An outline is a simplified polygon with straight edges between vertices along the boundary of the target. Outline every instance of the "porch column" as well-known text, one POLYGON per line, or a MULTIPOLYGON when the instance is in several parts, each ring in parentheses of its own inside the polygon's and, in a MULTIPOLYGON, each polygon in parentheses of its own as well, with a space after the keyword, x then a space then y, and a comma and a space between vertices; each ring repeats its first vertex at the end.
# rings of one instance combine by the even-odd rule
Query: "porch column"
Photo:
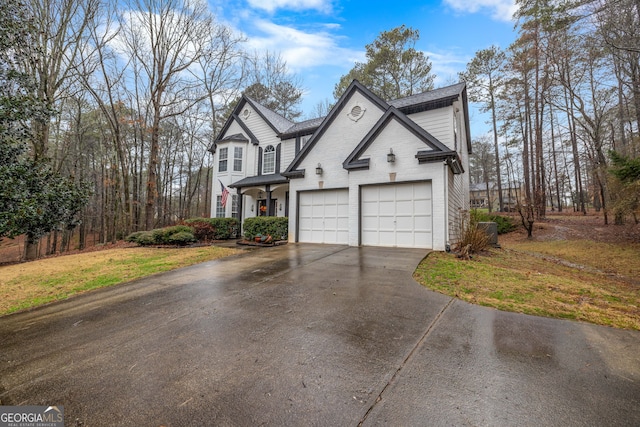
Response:
POLYGON ((241 188, 236 188, 237 194, 237 218, 240 223, 240 225, 242 224, 243 216, 243 196, 241 192, 241 188))
POLYGON ((265 185, 266 196, 267 216, 273 216, 275 212, 272 212, 271 205, 271 195, 270 184, 265 185))

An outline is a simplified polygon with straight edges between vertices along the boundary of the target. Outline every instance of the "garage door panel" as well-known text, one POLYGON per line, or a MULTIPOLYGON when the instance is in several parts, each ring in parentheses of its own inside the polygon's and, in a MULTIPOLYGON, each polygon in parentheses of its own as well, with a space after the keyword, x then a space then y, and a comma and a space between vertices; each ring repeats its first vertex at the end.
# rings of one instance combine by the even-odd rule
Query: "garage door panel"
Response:
POLYGON ((414 246, 415 244, 414 238, 415 239, 414 233, 410 230, 406 230, 408 231, 397 231, 396 234, 396 242, 398 246, 414 246))
POLYGON ((304 192, 299 193, 299 203, 300 207, 299 212, 298 239, 300 242, 323 243, 333 243, 344 244, 348 243, 348 190, 328 190, 304 192))
POLYGON ((404 183, 374 186, 366 186, 361 188, 361 244, 366 245, 430 248, 432 244, 432 233, 431 228, 432 220, 431 185, 428 181, 417 183, 404 183))
POLYGON ((401 215, 403 214, 410 215, 414 213, 415 211, 414 206, 415 206, 413 201, 411 200, 400 200, 396 202, 396 207, 397 213, 401 215))
POLYGON ((394 201, 380 201, 379 205, 378 206, 378 210, 380 215, 395 215, 396 211, 396 205, 394 201))
POLYGON ((399 221, 396 224, 396 230, 399 232, 411 232, 416 229, 415 223, 412 218, 411 220, 399 221))
POLYGON ((425 213, 430 215, 431 213, 432 205, 431 200, 423 199, 425 200, 416 200, 414 203, 414 212, 419 213, 425 213))
POLYGON ((379 216, 379 226, 380 230, 391 230, 391 231, 395 230, 396 226, 396 222, 394 217, 385 217, 381 216, 380 218, 379 216))

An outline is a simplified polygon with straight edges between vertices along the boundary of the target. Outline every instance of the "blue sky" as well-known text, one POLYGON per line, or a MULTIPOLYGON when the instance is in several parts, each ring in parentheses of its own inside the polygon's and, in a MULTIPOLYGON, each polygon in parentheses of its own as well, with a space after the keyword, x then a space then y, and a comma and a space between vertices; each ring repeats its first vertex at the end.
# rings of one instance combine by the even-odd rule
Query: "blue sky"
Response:
MULTIPOLYGON (((420 31, 420 40, 417 47, 428 55, 433 65, 432 71, 436 74, 436 86, 443 86, 457 81, 457 73, 465 69, 467 63, 477 51, 493 44, 506 48, 516 37, 511 17, 515 9, 513 0, 386 0, 208 0, 218 19, 245 35, 249 49, 268 50, 280 53, 290 69, 301 77, 305 93, 301 107, 305 114, 325 99, 333 100, 332 91, 339 78, 351 69, 355 61, 364 61, 364 46, 373 41, 379 33, 404 24, 420 31)), ((476 135, 486 132, 485 118, 472 111, 472 133, 476 135)))

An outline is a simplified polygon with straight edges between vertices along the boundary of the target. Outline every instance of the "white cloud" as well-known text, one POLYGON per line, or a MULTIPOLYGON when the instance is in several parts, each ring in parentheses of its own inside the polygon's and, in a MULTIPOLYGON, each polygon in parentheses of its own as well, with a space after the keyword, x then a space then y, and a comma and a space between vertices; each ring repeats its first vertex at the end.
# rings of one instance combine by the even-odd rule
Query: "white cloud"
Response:
POLYGON ((444 3, 448 5, 457 11, 469 13, 474 13, 485 10, 489 11, 494 19, 505 21, 511 21, 515 12, 517 11, 517 7, 515 4, 515 0, 444 0, 444 3))
POLYGON ((458 81, 458 72, 464 71, 469 60, 468 56, 461 56, 452 51, 442 52, 430 52, 424 51, 425 55, 427 55, 432 63, 432 73, 436 75, 436 86, 449 84, 449 83, 458 81))
MULTIPOLYGON (((326 31, 306 32, 290 27, 280 25, 264 20, 257 20, 253 22, 252 28, 259 31, 259 35, 248 35, 248 44, 251 48, 261 51, 269 50, 279 52, 289 68, 295 72, 323 65, 341 66, 350 69, 355 61, 364 61, 364 52, 345 48, 339 46, 339 38, 326 31)), ((322 27, 331 28, 334 26, 329 24, 322 27)))
POLYGON ((264 10, 271 13, 278 9, 297 10, 315 10, 328 13, 332 8, 331 0, 248 0, 249 5, 254 8, 264 10))

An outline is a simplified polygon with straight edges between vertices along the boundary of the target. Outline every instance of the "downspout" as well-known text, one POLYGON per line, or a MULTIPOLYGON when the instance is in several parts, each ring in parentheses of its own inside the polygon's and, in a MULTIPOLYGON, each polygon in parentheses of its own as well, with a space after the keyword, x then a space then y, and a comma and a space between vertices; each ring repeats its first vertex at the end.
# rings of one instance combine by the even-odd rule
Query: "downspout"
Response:
POLYGON ((448 170, 448 166, 446 160, 443 164, 444 183, 445 199, 444 207, 445 219, 445 249, 448 253, 450 249, 449 217, 449 191, 448 170))

